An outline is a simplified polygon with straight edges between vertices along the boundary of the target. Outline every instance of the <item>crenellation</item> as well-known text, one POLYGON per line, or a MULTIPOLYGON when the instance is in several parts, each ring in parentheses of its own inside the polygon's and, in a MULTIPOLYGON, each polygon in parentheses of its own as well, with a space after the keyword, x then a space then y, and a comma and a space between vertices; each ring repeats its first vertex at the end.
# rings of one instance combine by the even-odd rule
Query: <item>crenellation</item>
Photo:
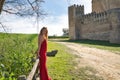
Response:
MULTIPOLYGON (((114 8, 107 9, 105 10, 101 10, 107 6, 102 7, 104 6, 98 7, 94 7, 95 6, 99 6, 104 3, 103 2, 98 5, 99 4, 98 2, 102 0, 93 0, 95 1, 91 2, 95 4, 92 6, 93 10, 93 12, 86 14, 84 14, 84 5, 73 5, 69 7, 69 31, 70 39, 86 39, 97 40, 101 40, 110 41, 112 43, 119 43, 120 45, 120 7, 115 7, 115 6, 114 4, 114 8)), ((111 2, 112 6, 115 2, 112 4, 111 2)), ((120 2, 117 0, 116 0, 116 1, 120 2)), ((109 0, 111 1, 113 0, 109 0)))
POLYGON ((75 5, 73 6, 75 9, 76 16, 79 16, 84 15, 84 5, 75 5))
POLYGON ((83 18, 84 18, 84 23, 86 24, 95 22, 99 23, 103 23, 106 22, 107 19, 106 19, 108 15, 107 14, 106 12, 96 13, 95 12, 93 13, 85 14, 83 18))

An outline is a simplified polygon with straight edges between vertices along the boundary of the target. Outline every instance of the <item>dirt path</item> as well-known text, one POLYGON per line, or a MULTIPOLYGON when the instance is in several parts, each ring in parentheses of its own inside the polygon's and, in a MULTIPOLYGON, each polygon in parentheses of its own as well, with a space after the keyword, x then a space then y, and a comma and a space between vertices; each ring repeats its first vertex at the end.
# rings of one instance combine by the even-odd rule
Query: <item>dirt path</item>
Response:
POLYGON ((60 43, 65 45, 66 46, 71 49, 72 53, 80 57, 80 58, 76 60, 78 62, 78 66, 75 67, 78 68, 85 66, 89 66, 92 67, 97 70, 98 74, 102 76, 105 80, 120 80, 120 55, 118 55, 114 53, 104 50, 102 50, 94 48, 87 47, 74 43, 64 42, 60 42, 60 43))

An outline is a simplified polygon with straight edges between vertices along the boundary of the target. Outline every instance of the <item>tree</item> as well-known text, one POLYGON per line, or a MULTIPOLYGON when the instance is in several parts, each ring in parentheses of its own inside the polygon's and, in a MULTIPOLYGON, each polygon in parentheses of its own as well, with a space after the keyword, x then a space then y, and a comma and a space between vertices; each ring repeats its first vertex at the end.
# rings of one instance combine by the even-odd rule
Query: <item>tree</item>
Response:
POLYGON ((0 3, 0 13, 1 15, 2 8, 5 0, 1 0, 0 3))
POLYGON ((69 34, 69 30, 67 28, 63 28, 63 36, 68 36, 69 34))
MULTIPOLYGON (((39 19, 40 18, 44 15, 45 15, 45 14, 41 7, 41 3, 45 2, 43 1, 45 0, 0 0, 0 13, 2 11, 6 13, 12 14, 23 17, 28 17, 29 16, 36 17, 37 25, 39 22, 38 23, 39 19)), ((0 26, 5 30, 4 26, 3 26, 2 22, 0 22, 0 26)))
POLYGON ((7 13, 13 14, 21 16, 29 16, 40 15, 38 16, 43 15, 43 10, 41 8, 41 3, 45 1, 41 0, 5 0, 5 2, 2 0, 4 3, 3 8, 1 10, 7 13))

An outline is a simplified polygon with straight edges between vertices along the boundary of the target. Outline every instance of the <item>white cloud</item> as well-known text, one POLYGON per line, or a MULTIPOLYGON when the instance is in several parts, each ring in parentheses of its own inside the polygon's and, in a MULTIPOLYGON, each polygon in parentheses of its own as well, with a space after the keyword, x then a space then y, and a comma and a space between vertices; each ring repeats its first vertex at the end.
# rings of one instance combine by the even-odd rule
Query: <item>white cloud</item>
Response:
MULTIPOLYGON (((85 13, 87 13, 91 12, 91 0, 60 0, 62 1, 60 2, 56 0, 55 0, 50 3, 49 4, 49 0, 46 0, 46 5, 44 6, 47 6, 46 9, 49 14, 50 12, 50 15, 46 16, 46 18, 44 20, 39 22, 40 23, 39 25, 39 29, 40 29, 44 26, 48 27, 49 35, 57 35, 59 36, 63 34, 62 29, 64 28, 68 28, 68 20, 67 7, 73 4, 84 5, 85 7, 85 13), (67 6, 67 1, 68 1, 68 5, 67 6), (72 2, 69 3, 69 1, 70 1, 72 2), (51 6, 52 4, 52 8, 51 6)), ((1 18, 0 16, 0 21, 4 22, 8 27, 9 25, 10 30, 11 28, 12 33, 39 33, 37 32, 41 30, 37 30, 37 27, 35 23, 35 19, 33 18, 25 18, 17 17, 9 15, 0 15, 1 16, 5 18, 1 18)))
POLYGON ((64 28, 68 28, 68 19, 67 15, 62 15, 60 16, 53 16, 47 17, 44 21, 40 23, 40 28, 43 28, 41 27, 46 26, 48 29, 49 35, 58 35, 59 36, 63 34, 62 29, 64 28))
MULTIPOLYGON (((13 33, 39 33, 37 32, 41 30, 40 29, 44 26, 46 26, 48 28, 49 34, 50 35, 54 35, 61 36, 63 34, 62 29, 64 28, 68 28, 68 22, 67 13, 66 15, 54 16, 47 16, 43 21, 39 21, 39 30, 37 30, 37 28, 34 18, 16 18, 18 19, 14 18, 14 20, 10 21, 9 20, 4 22, 5 21, 3 21, 6 26, 9 26, 7 27, 12 30, 10 31, 13 33)), ((9 17, 11 19, 14 17, 10 16, 9 17)), ((9 16, 5 16, 4 18, 9 18, 7 17, 9 16)))

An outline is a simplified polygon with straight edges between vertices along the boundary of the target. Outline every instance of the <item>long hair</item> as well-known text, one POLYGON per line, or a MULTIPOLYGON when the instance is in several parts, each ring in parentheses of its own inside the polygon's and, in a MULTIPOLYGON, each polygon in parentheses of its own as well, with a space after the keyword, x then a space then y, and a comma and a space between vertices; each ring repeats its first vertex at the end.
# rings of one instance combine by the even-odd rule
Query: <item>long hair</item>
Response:
POLYGON ((40 31, 40 35, 38 36, 42 35, 43 37, 43 30, 46 30, 46 34, 45 35, 46 39, 48 39, 48 31, 46 27, 43 27, 40 31))

